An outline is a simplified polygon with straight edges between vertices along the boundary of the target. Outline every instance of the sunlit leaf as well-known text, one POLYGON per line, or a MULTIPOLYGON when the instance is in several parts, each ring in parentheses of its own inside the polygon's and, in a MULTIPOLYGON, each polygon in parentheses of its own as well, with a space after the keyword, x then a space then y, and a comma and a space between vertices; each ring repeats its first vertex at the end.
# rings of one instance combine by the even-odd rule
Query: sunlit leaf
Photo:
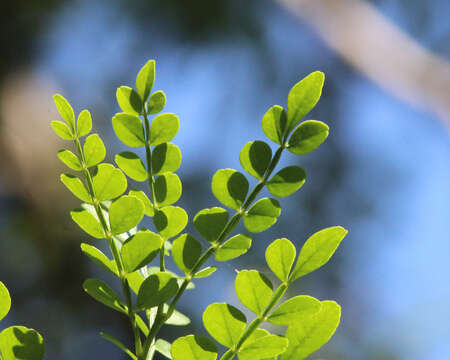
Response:
POLYGON ((154 146, 171 141, 176 135, 179 129, 179 120, 177 116, 171 113, 166 113, 158 115, 154 118, 151 124, 150 133, 150 145, 154 146))
POLYGON ((145 140, 144 129, 141 120, 136 116, 131 114, 123 113, 117 113, 112 119, 113 128, 118 138, 126 145, 132 147, 141 147, 145 146, 145 140))
POLYGON ((139 290, 136 307, 140 310, 149 309, 164 303, 174 296, 178 289, 177 279, 167 272, 160 272, 151 275, 144 280, 139 290))
POLYGON ((207 267, 203 269, 202 269, 195 273, 194 278, 203 278, 208 277, 214 273, 217 269, 217 267, 213 266, 209 267, 207 267))
POLYGON ((165 105, 166 101, 166 97, 164 92, 160 90, 152 94, 148 102, 148 113, 150 114, 154 114, 158 113, 162 111, 165 105))
POLYGON ((0 281, 0 320, 2 320, 8 313, 11 307, 11 298, 8 290, 4 284, 0 281))
POLYGON ((286 113, 282 107, 278 105, 274 105, 265 114, 262 119, 262 128, 266 136, 271 140, 278 144, 282 145, 283 136, 287 121, 287 117, 286 113))
POLYGON ((208 209, 204 209, 197 213, 194 218, 193 222, 196 229, 205 239, 211 242, 216 241, 228 222, 229 217, 228 213, 225 209, 218 207, 208 209))
POLYGON ((257 315, 261 315, 272 296, 273 292, 273 288, 269 279, 263 274, 255 270, 241 270, 236 277, 235 284, 235 290, 238 297, 242 304, 257 315))
POLYGON ((73 175, 69 174, 62 174, 60 178, 64 185, 78 198, 83 201, 87 203, 92 203, 92 200, 90 195, 83 184, 79 178, 73 175))
POLYGON ((87 233, 93 237, 98 239, 105 238, 105 234, 102 227, 95 216, 88 211, 84 209, 76 209, 72 211, 71 210, 70 214, 72 218, 80 227, 82 229, 87 233))
POLYGON ((301 295, 289 299, 280 305, 276 310, 272 312, 268 318, 268 321, 274 324, 281 325, 289 325, 299 323, 303 321, 308 317, 313 315, 317 313, 321 310, 322 305, 320 301, 310 296, 301 295))
POLYGON ((75 138, 74 137, 69 127, 64 123, 60 121, 51 121, 51 126, 56 134, 61 138, 65 140, 72 140, 75 138))
POLYGON ((240 209, 247 195, 249 187, 249 183, 243 174, 233 169, 221 169, 214 174, 211 185, 212 191, 216 198, 224 205, 236 210, 240 209))
POLYGON ((200 244, 195 238, 188 234, 184 234, 179 237, 173 242, 172 253, 173 259, 178 268, 185 273, 190 273, 190 271, 200 257, 202 250, 202 248, 200 244))
POLYGON ((73 170, 80 171, 82 168, 82 166, 79 159, 75 154, 68 150, 64 149, 58 151, 58 158, 67 166, 71 169, 73 170))
POLYGON ((251 245, 252 241, 250 236, 246 234, 238 234, 229 239, 219 246, 215 254, 215 259, 218 261, 227 261, 238 257, 247 252, 251 245))
POLYGON ((180 167, 182 158, 180 149, 175 145, 169 142, 158 145, 154 149, 152 155, 152 161, 151 161, 153 173, 155 175, 159 175, 168 172, 175 172, 180 167))
POLYGON ((140 200, 141 200, 144 206, 144 214, 151 217, 154 216, 154 209, 152 203, 144 192, 139 190, 130 190, 128 195, 136 197, 140 200))
POLYGON ((313 120, 309 120, 301 123, 294 131, 291 136, 289 140, 288 146, 288 150, 292 153, 299 155, 307 154, 313 151, 321 145, 325 140, 328 136, 329 132, 329 127, 325 123, 318 121, 313 120))
POLYGON ((85 110, 81 111, 79 115, 78 114, 77 125, 77 136, 80 138, 88 134, 92 129, 92 119, 91 115, 89 111, 85 109, 85 110))
POLYGON ((296 256, 296 249, 294 245, 289 240, 285 238, 281 238, 276 240, 270 244, 267 248, 265 255, 267 263, 269 267, 272 271, 282 282, 286 281, 289 277, 290 272, 296 256))
POLYGON ((154 186, 156 198, 156 202, 162 207, 170 205, 178 201, 181 196, 182 192, 182 184, 179 178, 176 174, 172 173, 166 173, 161 175, 156 178, 154 186))
POLYGON ((273 196, 281 197, 285 197, 290 195, 302 187, 305 182, 306 174, 303 168, 296 166, 290 166, 281 170, 275 175, 273 176, 267 184, 267 188, 273 196))
POLYGON ((0 347, 1 355, 4 360, 42 360, 44 356, 45 346, 42 336, 37 331, 21 326, 12 326, 7 328, 0 333, 0 347))
POLYGON ((123 112, 134 115, 138 115, 142 113, 143 105, 142 101, 138 93, 133 89, 127 86, 122 86, 117 89, 116 93, 116 97, 119 105, 123 112))
POLYGON ((124 305, 122 301, 112 288, 102 281, 98 279, 91 278, 84 281, 83 285, 83 289, 93 298, 104 305, 122 313, 126 314, 127 312, 126 306, 124 305))
POLYGON ((144 103, 146 101, 152 89, 155 79, 155 60, 149 60, 141 69, 138 74, 136 80, 136 85, 137 91, 141 98, 144 103))
POLYGON ((115 262, 108 258, 105 254, 95 247, 91 245, 84 243, 81 244, 81 249, 83 253, 87 255, 91 260, 105 269, 113 274, 118 276, 117 266, 116 268, 115 262))
POLYGON ((256 178, 261 180, 264 176, 265 172, 269 165, 272 157, 272 151, 269 145, 262 141, 253 141, 246 144, 241 151, 239 157, 241 165, 248 173, 256 178))
POLYGON ((71 131, 73 134, 75 131, 75 117, 74 112, 72 107, 66 99, 62 96, 56 93, 53 97, 56 106, 59 113, 64 121, 68 124, 71 131))
POLYGON ((277 220, 281 213, 281 208, 279 203, 277 200, 269 198, 264 198, 257 201, 248 211, 244 218, 244 224, 248 231, 256 233, 256 232, 260 232, 265 230, 272 226, 277 220))
POLYGON ((84 157, 85 155, 86 166, 89 167, 96 165, 105 159, 106 153, 105 145, 101 139, 98 134, 90 134, 86 139, 83 147, 84 157))
POLYGON ((96 167, 93 177, 93 184, 96 197, 99 201, 112 200, 123 194, 126 189, 127 185, 127 181, 125 176, 120 169, 115 168, 112 164, 101 163, 96 167))
POLYGON ((157 339, 154 346, 155 346, 156 351, 160 353, 169 359, 172 359, 171 350, 171 344, 167 341, 163 339, 157 339))
POLYGON ((148 230, 141 230, 127 240, 122 246, 121 253, 124 267, 127 272, 132 272, 150 263, 158 254, 163 242, 162 238, 158 235, 148 230))
POLYGON ((144 215, 144 205, 138 198, 131 196, 124 195, 112 203, 109 209, 109 218, 111 227, 111 231, 113 235, 120 234, 130 230, 138 224, 142 219, 144 215))
POLYGON ((156 211, 153 219, 155 226, 160 234, 166 239, 173 237, 180 233, 186 226, 188 221, 188 217, 186 212, 182 208, 173 206, 168 206, 156 211))
POLYGON ((172 345, 171 353, 174 360, 217 360, 217 346, 208 338, 196 335, 188 335, 190 336, 181 337, 176 340, 172 345))
POLYGON ((115 160, 116 163, 123 172, 132 179, 136 181, 144 181, 148 179, 148 174, 146 169, 142 161, 139 156, 132 152, 125 151, 127 152, 122 152, 116 155, 115 160))
POLYGON ((288 344, 288 340, 282 336, 274 335, 269 335, 256 339, 255 341, 246 343, 239 352, 239 360, 252 360, 267 359, 275 357, 280 354, 286 351, 288 344))

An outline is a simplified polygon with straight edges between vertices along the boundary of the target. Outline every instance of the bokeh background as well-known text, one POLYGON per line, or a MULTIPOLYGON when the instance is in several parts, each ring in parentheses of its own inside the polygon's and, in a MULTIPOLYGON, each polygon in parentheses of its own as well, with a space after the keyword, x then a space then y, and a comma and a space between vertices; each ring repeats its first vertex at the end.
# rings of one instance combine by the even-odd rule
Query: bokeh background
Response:
POLYGON ((441 360, 450 358, 450 65, 450 3, 446 0, 170 0, 136 1, 78 0, 72 1, 32 0, 0 2, 0 279, 8 286, 13 297, 13 310, 1 325, 22 324, 38 329, 46 338, 46 359, 125 359, 119 351, 97 335, 104 329, 130 344, 127 320, 100 305, 83 293, 81 286, 84 279, 95 276, 112 281, 80 254, 80 241, 92 241, 71 222, 68 211, 79 204, 57 179, 64 168, 55 155, 64 145, 50 130, 50 121, 58 118, 51 96, 58 91, 68 98, 78 112, 87 107, 93 113, 94 127, 107 142, 108 160, 124 148, 112 132, 111 117, 118 109, 115 99, 115 88, 124 84, 133 86, 136 73, 149 58, 157 59, 156 89, 164 90, 168 99, 165 111, 178 113, 182 126, 174 142, 183 150, 183 163, 179 173, 184 185, 181 205, 193 216, 199 209, 218 205, 210 190, 210 179, 217 169, 227 167, 240 169, 238 153, 246 141, 265 138, 259 124, 264 113, 273 104, 284 105, 290 87, 310 72, 320 69, 327 75, 322 99, 309 117, 330 124, 330 137, 318 151, 303 157, 286 155, 281 163, 302 165, 308 173, 307 183, 298 193, 282 201, 283 213, 278 223, 268 231, 254 236, 254 245, 248 255, 221 266, 215 276, 196 282, 197 290, 188 292, 180 304, 180 310, 195 319, 187 328, 165 327, 163 336, 170 340, 189 332, 205 333, 199 318, 208 304, 219 300, 238 304, 233 288, 235 269, 256 268, 265 271, 264 250, 271 240, 285 236, 300 246, 311 233, 330 225, 341 225, 351 230, 329 265, 299 281, 296 291, 324 299, 336 299, 343 307, 343 320, 333 340, 311 359, 348 360, 441 360))

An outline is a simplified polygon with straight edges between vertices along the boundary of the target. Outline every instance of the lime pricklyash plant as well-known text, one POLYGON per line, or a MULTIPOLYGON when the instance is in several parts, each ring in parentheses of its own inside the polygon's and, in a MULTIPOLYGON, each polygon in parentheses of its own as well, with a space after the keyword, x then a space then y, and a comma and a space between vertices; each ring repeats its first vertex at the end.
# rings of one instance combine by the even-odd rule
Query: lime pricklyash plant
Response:
MULTIPOLYGON (((79 175, 63 174, 60 180, 83 204, 71 212, 72 218, 83 230, 96 239, 107 239, 112 259, 91 244, 81 243, 82 252, 120 280, 123 294, 119 295, 110 286, 98 279, 88 279, 83 283, 84 290, 96 300, 128 317, 134 340, 134 349, 129 349, 112 335, 101 333, 103 337, 115 344, 132 359, 152 360, 157 352, 172 360, 212 360, 218 357, 217 345, 208 338, 192 335, 179 338, 172 344, 158 336, 163 325, 186 325, 190 320, 175 309, 185 290, 193 287, 193 280, 211 275, 217 270, 215 266, 201 268, 212 255, 218 261, 228 261, 247 252, 253 243, 250 234, 232 234, 241 219, 249 233, 260 233, 272 226, 280 215, 281 207, 277 199, 291 195, 303 186, 306 176, 305 171, 299 166, 288 166, 273 174, 284 150, 303 156, 313 151, 327 138, 329 129, 326 124, 313 120, 301 121, 320 99, 324 80, 323 72, 314 72, 295 85, 289 93, 286 110, 276 105, 269 109, 262 119, 262 130, 278 147, 274 153, 265 141, 248 142, 238 156, 244 170, 259 181, 251 191, 246 176, 235 169, 220 169, 213 175, 211 189, 219 202, 235 212, 231 215, 221 206, 201 210, 191 219, 198 234, 210 245, 204 250, 194 235, 182 232, 188 223, 187 211, 175 205, 182 193, 182 184, 176 173, 181 163, 181 151, 172 141, 179 129, 179 118, 171 113, 161 113, 167 100, 163 91, 152 92, 155 78, 155 61, 149 60, 137 74, 136 89, 123 85, 117 89, 117 100, 122 111, 112 118, 113 129, 120 140, 129 147, 141 149, 145 152, 144 162, 136 152, 126 151, 115 155, 116 166, 103 162, 106 153, 104 144, 98 134, 91 134, 92 120, 89 112, 84 110, 76 117, 70 104, 60 95, 53 96, 63 121, 53 121, 52 126, 57 135, 73 142, 75 153, 67 149, 57 152, 60 160, 79 175), (147 183, 147 192, 127 188, 127 176, 135 181, 147 183), (182 276, 166 269, 166 256, 171 256, 182 276), (144 216, 152 217, 154 225, 152 231, 139 225, 144 216), (265 186, 273 197, 258 199, 258 195, 265 186), (156 266, 150 263, 159 258, 156 266)), ((318 232, 308 239, 301 250, 295 266, 296 248, 288 239, 277 239, 267 248, 266 257, 268 265, 281 283, 275 291, 264 274, 253 270, 241 270, 236 277, 236 293, 242 304, 257 316, 249 325, 241 311, 229 304, 211 304, 204 312, 203 323, 210 335, 227 349, 220 359, 303 359, 329 340, 339 323, 340 307, 333 301, 320 301, 308 296, 296 296, 278 305, 291 283, 326 263, 348 231, 340 227, 331 227, 318 232), (273 335, 258 327, 265 322, 287 327, 284 335, 273 335)))

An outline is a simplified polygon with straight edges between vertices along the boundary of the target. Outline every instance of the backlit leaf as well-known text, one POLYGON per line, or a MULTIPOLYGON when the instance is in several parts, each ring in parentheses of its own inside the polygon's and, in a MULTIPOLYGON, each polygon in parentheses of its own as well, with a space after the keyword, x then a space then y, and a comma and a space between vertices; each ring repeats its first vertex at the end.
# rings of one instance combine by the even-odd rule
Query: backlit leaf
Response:
POLYGON ((92 203, 92 200, 90 195, 83 184, 79 178, 73 175, 69 174, 62 174, 60 178, 64 185, 78 198, 83 201, 87 203, 92 203))
POLYGON ((53 97, 56 106, 58 111, 62 118, 69 126, 73 134, 75 131, 75 117, 74 112, 72 107, 66 99, 62 96, 56 93, 53 97))
POLYGON ((11 307, 11 298, 8 290, 4 284, 0 281, 0 320, 2 320, 8 313, 11 307))
POLYGON ((128 231, 140 223, 144 215, 144 206, 142 202, 136 197, 124 195, 112 203, 109 209, 109 218, 111 227, 111 231, 113 235, 121 234, 128 231))
POLYGON ((288 340, 282 336, 274 335, 268 335, 263 337, 259 338, 252 342, 246 343, 239 352, 239 360, 255 360, 272 358, 286 351, 288 344, 288 340))
POLYGON ((266 251, 265 255, 267 263, 269 267, 272 271, 282 282, 286 281, 289 277, 290 272, 296 256, 296 249, 294 245, 289 240, 285 238, 281 238, 276 240, 269 245, 266 251))
POLYGON ((193 222, 196 229, 205 239, 211 242, 216 241, 228 222, 229 217, 228 213, 225 209, 218 207, 213 207, 215 208, 204 209, 197 213, 194 218, 193 222))
POLYGON ((246 234, 238 234, 229 239, 219 246, 215 254, 215 259, 218 261, 227 261, 238 257, 247 252, 251 245, 252 240, 250 236, 246 234))
POLYGON ((154 118, 151 124, 150 133, 150 145, 154 146, 171 141, 176 135, 179 129, 179 120, 177 116, 171 113, 166 113, 158 115, 154 118))
POLYGON ((52 120, 51 125, 55 133, 61 138, 65 140, 72 140, 75 138, 74 137, 69 127, 64 123, 60 121, 53 121, 52 120))
POLYGON ((71 169, 73 170, 80 171, 82 168, 82 166, 79 159, 75 154, 68 150, 64 149, 58 151, 58 158, 67 166, 71 169))
POLYGON ((306 241, 301 250, 295 267, 289 279, 290 282, 315 270, 328 262, 328 261, 346 235, 348 231, 339 226, 324 229, 314 234, 306 241))
POLYGON ((161 175, 156 178, 154 186, 156 198, 156 201, 161 207, 171 205, 179 200, 181 196, 182 192, 182 184, 179 178, 176 174, 172 173, 166 173, 161 175))
POLYGON ((318 121, 312 120, 308 120, 301 123, 294 131, 289 139, 288 148, 289 151, 294 154, 301 155, 307 154, 313 151, 319 147, 325 140, 328 136, 329 132, 329 127, 325 123, 318 121))
POLYGON ((160 90, 152 94, 148 102, 148 113, 150 114, 154 114, 158 113, 162 111, 165 105, 166 101, 166 97, 164 92, 160 90))
POLYGON ((96 300, 104 305, 122 313, 126 314, 127 312, 126 306, 124 305, 122 301, 112 288, 102 281, 98 279, 91 278, 84 281, 83 285, 83 289, 92 297, 96 300))
POLYGON ((12 326, 7 328, 0 333, 0 345, 1 355, 4 360, 42 360, 44 356, 45 346, 42 336, 37 331, 21 326, 12 326))
POLYGON ((165 340, 163 339, 157 339, 154 346, 155 346, 156 351, 157 351, 169 359, 172 359, 171 352, 171 344, 165 340))
POLYGON ((217 360, 217 346, 208 338, 196 335, 188 335, 190 336, 181 337, 176 340, 172 345, 171 353, 174 360, 217 360))
POLYGON ((123 113, 117 113, 112 119, 113 128, 118 138, 126 145, 132 147, 141 147, 145 146, 145 140, 144 129, 141 120, 136 116, 131 114, 123 113))
POLYGON ((121 253, 125 270, 130 273, 135 271, 140 268, 149 264, 158 254, 164 241, 159 235, 147 230, 141 230, 131 237, 122 245, 121 253))
POLYGON ((116 93, 116 97, 119 105, 123 112, 134 115, 138 115, 142 113, 143 104, 139 95, 135 90, 127 86, 122 86, 117 89, 116 93))
POLYGON ((178 289, 177 279, 167 272, 160 272, 151 275, 144 280, 139 290, 136 307, 140 310, 149 309, 164 303, 174 296, 178 289))
POLYGON ((250 209, 247 213, 244 218, 244 224, 248 231, 256 233, 266 230, 276 222, 281 213, 281 208, 279 203, 277 200, 269 198, 264 198, 257 201, 250 209))
POLYGON ((281 197, 285 197, 290 195, 302 187, 305 182, 306 176, 305 170, 300 167, 296 166, 290 166, 281 170, 275 175, 273 176, 267 184, 267 188, 273 196, 281 197))
POLYGON ((219 201, 226 206, 236 210, 240 209, 247 195, 249 187, 249 183, 243 174, 233 169, 221 169, 214 174, 211 185, 213 193, 217 199, 219 201))
POLYGON ((269 145, 262 141, 253 141, 246 144, 241 151, 239 157, 241 165, 248 173, 256 178, 261 180, 263 178, 264 174, 270 163, 272 156, 272 151, 269 145))
POLYGON ((124 173, 132 179, 136 181, 144 181, 148 179, 148 174, 146 169, 142 161, 139 156, 132 152, 122 152, 116 155, 115 160, 116 163, 124 173))
POLYGON ((289 299, 280 305, 276 310, 272 312, 268 318, 268 321, 274 324, 281 325, 289 325, 293 324, 300 323, 306 318, 319 312, 322 306, 320 301, 310 296, 301 295, 289 299))
POLYGON ((202 248, 199 242, 195 238, 188 234, 184 234, 179 237, 173 242, 172 253, 173 259, 178 268, 185 273, 190 273, 190 271, 196 262, 199 258, 202 252, 202 248))
POLYGON ((202 269, 195 273, 194 278, 204 278, 209 276, 213 274, 217 269, 217 267, 213 266, 209 267, 207 267, 203 269, 202 269))
POLYGON ((210 335, 223 345, 230 348, 237 344, 246 326, 246 317, 240 310, 226 303, 213 303, 207 307, 203 314, 203 322, 206 329, 210 335))
POLYGON ((80 138, 88 134, 92 129, 92 119, 91 115, 89 111, 85 109, 85 110, 81 111, 79 115, 78 114, 77 125, 77 136, 80 138))
POLYGON ((72 211, 71 210, 70 214, 73 220, 87 233, 93 237, 98 239, 105 238, 105 235, 102 227, 94 215, 93 215, 88 211, 84 209, 76 209, 72 211))
POLYGON ((261 315, 272 296, 273 292, 273 288, 269 279, 263 274, 255 270, 241 270, 236 277, 235 284, 235 290, 238 297, 242 304, 257 315, 261 315))
POLYGON ((144 206, 144 214, 151 217, 154 216, 154 209, 152 203, 144 192, 139 190, 130 190, 128 195, 136 197, 140 200, 141 200, 144 206))
POLYGON ((91 245, 84 243, 81 244, 81 249, 83 253, 87 255, 91 260, 105 269, 113 274, 118 276, 117 266, 116 268, 115 262, 108 258, 105 254, 95 247, 91 245))
POLYGON ((278 105, 274 105, 265 114, 262 119, 262 128, 266 136, 271 140, 278 144, 282 145, 283 136, 286 125, 287 119, 287 115, 283 108, 278 105))
POLYGON ((180 167, 182 158, 180 149, 175 145, 169 142, 158 145, 154 149, 152 155, 152 169, 154 175, 159 175, 168 172, 175 172, 180 167))
POLYGON ((160 234, 166 239, 173 237, 180 233, 186 226, 188 221, 188 217, 186 212, 182 208, 173 206, 167 206, 155 212, 154 218, 153 218, 155 226, 160 234))
POLYGON ((138 74, 136 80, 136 85, 137 91, 141 98, 144 103, 146 101, 152 89, 155 79, 155 60, 149 60, 141 69, 138 74))
POLYGON ((84 157, 85 155, 86 166, 89 167, 96 165, 105 159, 106 153, 105 145, 101 139, 98 134, 90 134, 86 139, 83 147, 84 157))
POLYGON ((94 173, 93 178, 93 184, 96 197, 99 201, 112 200, 123 194, 127 187, 127 181, 125 176, 120 169, 115 168, 112 164, 101 163, 97 167, 94 173))

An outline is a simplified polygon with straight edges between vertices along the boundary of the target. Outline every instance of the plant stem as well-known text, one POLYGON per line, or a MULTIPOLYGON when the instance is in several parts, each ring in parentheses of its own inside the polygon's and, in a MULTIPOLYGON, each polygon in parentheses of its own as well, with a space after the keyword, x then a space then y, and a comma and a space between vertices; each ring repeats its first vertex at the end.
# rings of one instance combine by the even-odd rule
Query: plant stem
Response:
POLYGON ((218 247, 238 224, 243 215, 259 193, 264 187, 266 184, 268 179, 278 163, 282 153, 285 148, 285 143, 283 143, 277 150, 268 167, 262 180, 257 184, 248 197, 241 208, 228 222, 219 236, 206 251, 197 261, 194 265, 189 274, 188 273, 173 299, 166 313, 156 317, 155 321, 151 327, 149 335, 144 344, 143 357, 138 360, 146 360, 145 355, 149 351, 151 343, 165 322, 172 314, 177 303, 196 273, 200 268, 216 251, 218 247))
POLYGON ((86 165, 84 154, 82 150, 80 142, 78 138, 74 140, 77 151, 82 163, 83 169, 83 173, 85 177, 96 213, 99 219, 109 245, 118 270, 118 274, 122 284, 122 289, 127 301, 128 314, 134 335, 135 341, 135 350, 136 354, 140 354, 142 350, 142 344, 138 327, 137 327, 135 314, 133 311, 133 307, 130 286, 126 277, 126 273, 124 270, 122 260, 118 249, 102 209, 99 201, 96 196, 91 175, 86 165))

